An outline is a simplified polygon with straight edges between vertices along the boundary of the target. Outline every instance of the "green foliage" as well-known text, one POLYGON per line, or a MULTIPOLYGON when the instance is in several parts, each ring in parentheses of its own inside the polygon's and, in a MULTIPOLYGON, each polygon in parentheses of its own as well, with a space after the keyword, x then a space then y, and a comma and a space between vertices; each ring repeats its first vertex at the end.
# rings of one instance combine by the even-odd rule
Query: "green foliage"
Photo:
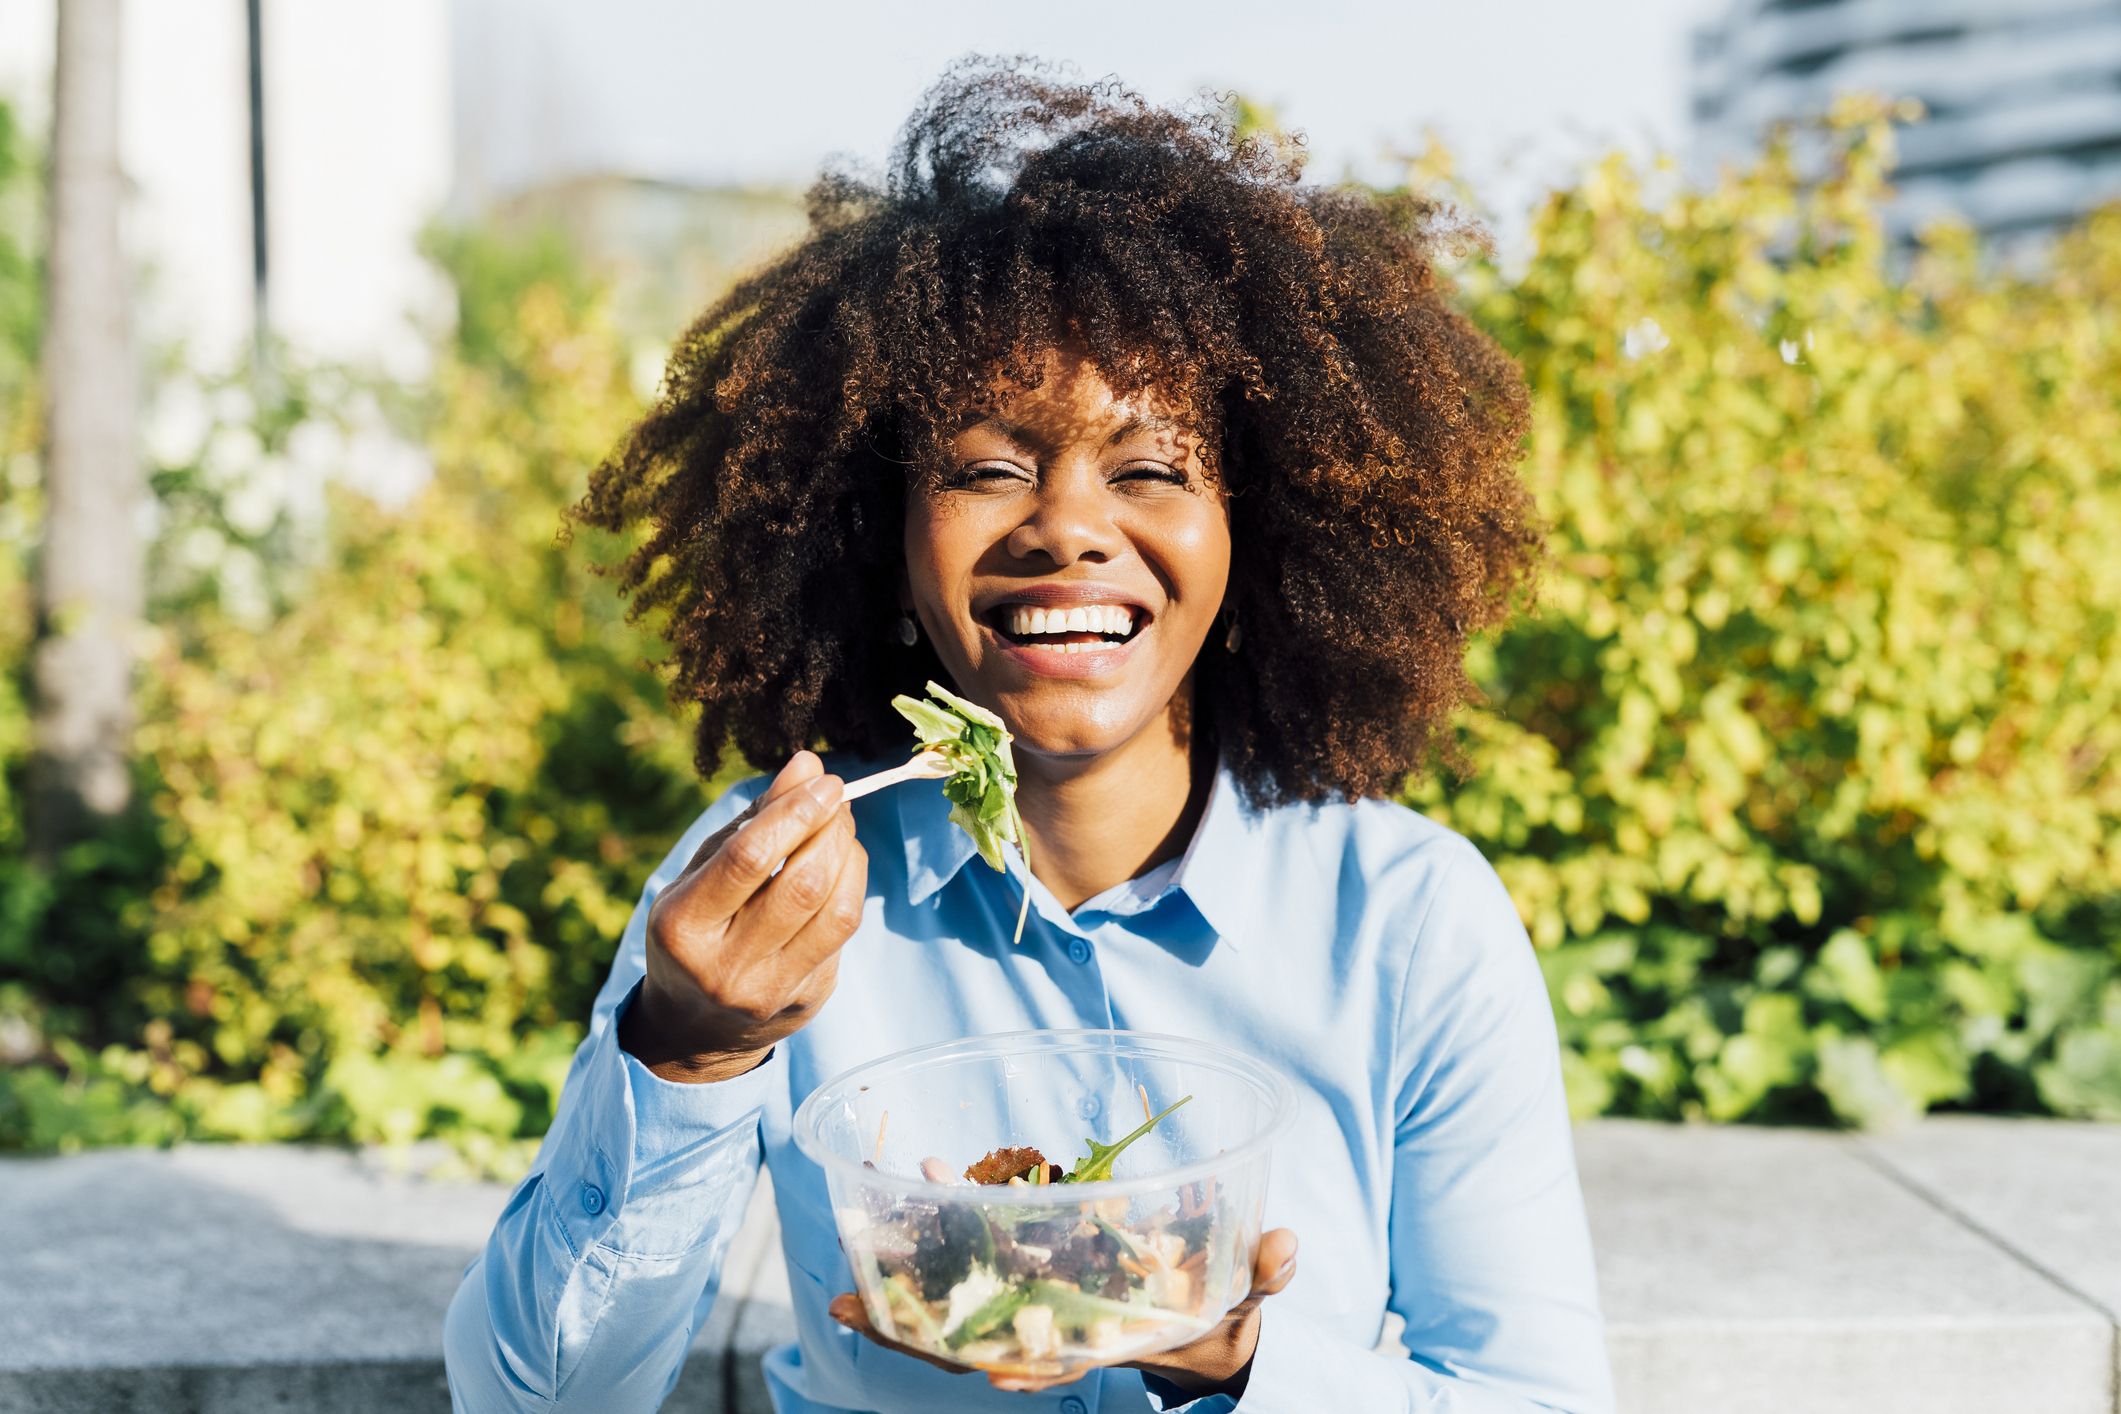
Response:
POLYGON ((35 1121, 15 1122, 10 1069, 28 1048, 32 1037, 19 1018, 32 1004, 18 963, 31 949, 37 922, 55 889, 53 880, 27 868, 22 816, 23 767, 31 745, 29 677, 34 605, 30 589, 30 550, 42 505, 37 494, 35 450, 41 437, 35 359, 41 325, 41 275, 32 240, 38 223, 39 174, 12 109, 0 102, 0 1137, 20 1129, 41 1134, 54 1133, 52 1097, 40 1091, 21 1100, 21 1106, 35 1105, 35 1121))
POLYGON ((1475 653, 1491 706, 1464 727, 1478 777, 1417 788, 1415 802, 1472 836, 1497 862, 1546 960, 1578 1112, 1882 1122, 1944 1104, 2121 1116, 2121 463, 2121 210, 2102 213, 2063 242, 2038 276, 1985 267, 1965 231, 1937 230, 1908 264, 1891 252, 1877 221, 1892 136, 1882 107, 1851 102, 1826 127, 1827 179, 1804 188, 1786 145, 1704 191, 1610 160, 1543 205, 1521 273, 1479 261, 1460 273, 1470 307, 1524 365, 1537 404, 1528 470, 1550 523, 1553 558, 1539 611, 1475 653))
POLYGON ((362 449, 381 441, 388 416, 383 402, 403 402, 395 389, 351 376, 344 368, 306 366, 276 349, 270 379, 256 380, 248 369, 208 379, 176 367, 159 379, 146 419, 147 475, 156 510, 156 528, 148 549, 149 618, 185 636, 196 622, 227 617, 259 629, 310 595, 310 573, 328 554, 322 505, 304 505, 327 480, 355 475, 362 449))
MULTIPOLYGON (((42 214, 40 161, 32 152, 11 106, 0 100, 0 391, 18 394, 28 387, 42 323, 43 283, 37 241, 42 214)), ((12 419, 14 397, 0 418, 12 419)))
MULTIPOLYGON (((1526 366, 1537 409, 1527 466, 1553 530, 1542 609, 1474 652, 1491 704, 1462 723, 1473 775, 1418 785, 1409 799, 1473 837, 1499 864, 1546 962, 1579 1112, 1880 1122, 1942 1104, 2121 1117, 2121 556, 2121 212, 2094 218, 2036 276, 1991 271, 1962 232, 1940 231, 1903 271, 1876 225, 1890 138, 1880 111, 1851 109, 1832 130, 1830 179, 1807 189, 1784 150, 1704 191, 1610 161, 1542 207, 1522 269, 1474 257, 1455 273, 1466 303, 1526 366)), ((262 400, 202 382, 211 425, 159 462, 158 629, 143 678, 138 815, 42 874, 23 861, 16 791, 27 752, 28 534, 35 524, 34 263, 23 245, 0 250, 0 342, 31 321, 0 362, 0 696, 0 1148, 213 1138, 455 1139, 480 1166, 508 1171, 545 1126, 579 1026, 648 869, 707 799, 652 663, 658 641, 586 567, 618 547, 558 542, 559 513, 637 410, 626 349, 599 290, 555 244, 456 233, 430 243, 459 289, 461 323, 411 413, 435 476, 402 507, 338 492, 314 544, 293 533, 280 505, 243 502, 279 462, 335 455, 304 428, 358 426, 345 407, 376 392, 326 370, 292 371, 262 400), (266 592, 233 602, 224 557, 249 555, 266 592)), ((0 211, 26 174, 0 159, 0 211)))
MULTIPOLYGON (((705 803, 686 728, 652 669, 653 632, 624 624, 622 602, 587 567, 612 547, 559 544, 560 510, 636 411, 624 354, 586 280, 548 280, 543 263, 488 241, 446 241, 473 338, 444 348, 423 433, 435 476, 408 505, 390 510, 353 491, 333 493, 330 552, 296 599, 259 624, 195 596, 160 634, 143 676, 141 751, 152 858, 104 897, 121 899, 106 945, 71 952, 108 961, 75 983, 43 943, 72 932, 93 909, 79 888, 56 902, 48 884, 1 976, 26 974, 14 1008, 51 1040, 40 1064, 0 1080, 0 1144, 33 1145, 176 1137, 460 1138, 490 1166, 510 1168, 548 1121, 569 1054, 648 867, 705 803)), ((163 488, 195 499, 212 479, 183 475, 163 488)))

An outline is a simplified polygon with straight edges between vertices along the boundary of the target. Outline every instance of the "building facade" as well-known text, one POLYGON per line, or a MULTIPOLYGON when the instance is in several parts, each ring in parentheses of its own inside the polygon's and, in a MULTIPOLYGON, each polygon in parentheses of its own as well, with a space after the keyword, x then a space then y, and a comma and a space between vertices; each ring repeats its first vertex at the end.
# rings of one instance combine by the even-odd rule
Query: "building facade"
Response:
POLYGON ((1901 134, 1896 203, 1888 216, 1896 236, 1904 239, 1939 217, 1957 216, 2006 246, 2038 240, 2102 202, 2121 199, 2121 0, 1721 0, 1718 15, 1695 32, 1691 98, 1697 154, 1714 163, 1754 152, 1769 124, 1821 114, 1839 93, 1866 92, 1921 101, 1927 116, 1901 134))

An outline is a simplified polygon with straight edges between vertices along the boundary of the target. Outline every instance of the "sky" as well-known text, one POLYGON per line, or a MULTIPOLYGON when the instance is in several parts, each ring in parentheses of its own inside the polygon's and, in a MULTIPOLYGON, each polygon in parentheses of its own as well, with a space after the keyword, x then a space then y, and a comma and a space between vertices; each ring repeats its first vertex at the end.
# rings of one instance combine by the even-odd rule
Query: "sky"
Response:
POLYGON ((1092 0, 1010 5, 959 0, 819 0, 771 4, 693 0, 453 0, 459 180, 477 192, 507 191, 541 179, 599 170, 703 183, 804 184, 830 153, 879 162, 919 94, 950 60, 968 52, 1025 53, 1075 63, 1086 76, 1115 75, 1157 102, 1181 101, 1204 87, 1236 90, 1276 107, 1284 124, 1307 133, 1314 180, 1390 175, 1389 152, 1418 144, 1426 127, 1438 130, 1494 205, 1515 206, 1604 146, 1677 148, 1684 140, 1686 28, 1707 0, 1308 0, 1269 5, 1252 0, 1092 0))

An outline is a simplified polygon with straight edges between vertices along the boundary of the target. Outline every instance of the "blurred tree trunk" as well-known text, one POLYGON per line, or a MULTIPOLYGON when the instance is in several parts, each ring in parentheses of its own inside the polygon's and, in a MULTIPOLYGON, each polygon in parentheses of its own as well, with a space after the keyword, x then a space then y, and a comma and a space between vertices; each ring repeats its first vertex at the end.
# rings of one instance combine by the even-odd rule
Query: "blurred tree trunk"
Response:
POLYGON ((143 484, 136 446, 137 396, 126 270, 120 236, 122 181, 118 155, 120 0, 60 0, 57 22, 51 173, 48 310, 42 361, 46 402, 45 521, 37 583, 38 637, 34 658, 35 734, 27 803, 31 850, 41 858, 92 832, 128 806, 134 640, 144 609, 144 557, 135 518, 143 484))

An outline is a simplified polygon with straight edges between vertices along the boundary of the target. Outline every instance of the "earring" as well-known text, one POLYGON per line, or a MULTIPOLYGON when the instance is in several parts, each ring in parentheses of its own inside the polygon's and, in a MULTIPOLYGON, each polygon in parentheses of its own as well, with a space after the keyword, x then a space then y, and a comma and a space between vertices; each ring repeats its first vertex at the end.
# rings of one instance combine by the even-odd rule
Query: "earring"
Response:
POLYGON ((895 630, 896 640, 902 645, 910 647, 918 641, 918 631, 915 621, 910 614, 902 612, 896 621, 895 630))
POLYGON ((1242 630, 1236 610, 1232 609, 1228 614, 1228 626, 1224 641, 1225 650, 1234 654, 1239 650, 1242 642, 1242 630))

